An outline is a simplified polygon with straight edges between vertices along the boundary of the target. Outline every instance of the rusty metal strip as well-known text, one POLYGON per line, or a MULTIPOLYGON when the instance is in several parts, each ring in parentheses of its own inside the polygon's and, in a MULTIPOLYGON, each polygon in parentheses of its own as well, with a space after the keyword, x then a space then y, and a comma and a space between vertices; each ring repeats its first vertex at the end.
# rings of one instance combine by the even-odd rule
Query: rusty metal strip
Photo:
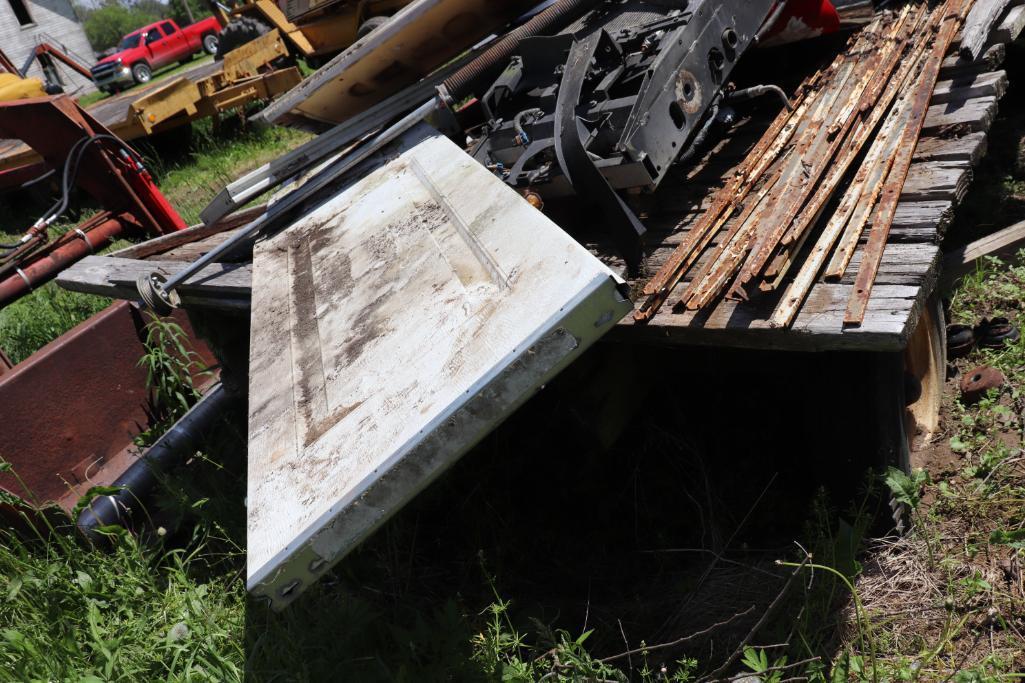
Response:
POLYGON ((864 190, 868 182, 872 194, 877 194, 883 176, 876 177, 876 172, 881 169, 883 173, 888 169, 901 130, 910 112, 909 97, 902 95, 892 110, 866 157, 865 161, 837 209, 831 217, 808 256, 771 316, 769 322, 772 327, 788 327, 796 316, 798 311, 814 285, 817 276, 838 238, 857 208, 864 204, 864 190))
POLYGON ((807 131, 819 128, 826 119, 834 97, 839 90, 836 83, 845 84, 853 69, 853 63, 845 56, 841 56, 834 65, 832 81, 809 102, 810 115, 802 116, 799 129, 794 136, 800 141, 786 150, 790 158, 779 163, 776 170, 765 183, 756 201, 748 205, 701 271, 689 284, 673 310, 701 308, 717 295, 750 250, 753 237, 753 228, 778 206, 780 198, 786 196, 789 190, 788 180, 801 174, 803 167, 800 162, 801 154, 810 143, 807 131))
POLYGON ((759 209, 759 214, 765 210, 766 199, 776 183, 773 179, 765 184, 756 197, 749 203, 717 247, 715 252, 699 273, 685 289, 679 300, 674 305, 674 311, 693 307, 689 304, 699 290, 718 289, 726 283, 726 279, 731 271, 726 264, 737 264, 746 253, 749 242, 749 226, 755 211, 759 209), (716 287, 714 283, 720 283, 720 287, 716 287))
MULTIPOLYGON (((810 228, 816 224, 854 161, 874 134, 881 120, 890 113, 893 100, 912 82, 911 78, 917 69, 925 47, 918 43, 912 43, 910 54, 905 54, 904 49, 916 33, 926 27, 921 21, 928 16, 918 11, 901 41, 901 47, 892 54, 886 69, 887 74, 902 59, 902 64, 892 78, 880 76, 874 83, 883 82, 885 86, 876 88, 875 99, 859 106, 870 107, 867 118, 858 122, 815 194, 795 220, 773 260, 764 272, 765 279, 759 286, 762 291, 772 291, 779 287, 811 232, 810 228)), ((836 230, 838 231, 852 213, 862 226, 878 195, 879 188, 892 160, 892 144, 890 154, 880 158, 880 133, 875 138, 837 213, 847 211, 836 230), (870 189, 867 202, 858 203, 870 172, 874 174, 868 185, 870 189)))
POLYGON ((802 92, 800 103, 792 111, 782 110, 748 156, 749 160, 733 179, 717 193, 709 209, 705 212, 655 276, 645 285, 644 292, 649 298, 635 314, 636 320, 645 320, 651 317, 665 301, 669 293, 679 282, 714 236, 741 204, 760 177, 782 151, 796 128, 795 119, 807 108, 807 99, 802 92))
POLYGON ((844 318, 845 326, 860 326, 864 319, 867 306, 889 234, 895 212, 920 134, 943 59, 973 0, 949 0, 936 11, 942 12, 942 25, 933 43, 924 68, 915 89, 909 123, 904 130, 900 140, 893 164, 872 219, 872 226, 844 318))
MULTIPOLYGON (((751 253, 730 286, 727 296, 738 299, 746 299, 746 285, 764 270, 769 260, 806 202, 815 196, 820 187, 822 175, 829 168, 855 122, 859 120, 869 103, 865 99, 871 89, 878 93, 878 89, 870 88, 874 79, 890 78, 885 66, 895 64, 889 58, 897 48, 898 42, 887 40, 884 46, 871 51, 865 62, 864 71, 858 76, 855 87, 843 93, 842 99, 838 99, 839 111, 831 125, 824 130, 815 130, 816 138, 801 152, 800 159, 808 161, 803 173, 791 181, 792 192, 788 192, 779 216, 775 216, 769 230, 761 231, 751 253)), ((869 35, 868 40, 877 40, 902 33, 909 12, 906 6, 900 17, 896 19, 885 36, 869 35)), ((809 218, 819 211, 817 206, 809 210, 809 218)))
POLYGON ((797 123, 803 115, 815 93, 814 89, 822 78, 836 66, 838 60, 825 71, 818 71, 803 82, 793 100, 793 111, 782 110, 750 153, 744 165, 733 179, 717 193, 711 205, 654 277, 646 284, 643 291, 649 298, 635 314, 635 319, 640 321, 649 319, 665 301, 669 293, 680 281, 717 232, 742 203, 763 174, 783 151, 797 128, 797 123))
MULTIPOLYGON (((848 222, 841 238, 824 273, 825 280, 838 280, 845 272, 867 223, 871 212, 879 198, 886 178, 892 166, 897 148, 896 136, 907 124, 907 118, 910 113, 907 97, 902 97, 899 123, 893 123, 897 127, 895 131, 888 131, 884 137, 881 133, 877 141, 883 148, 875 155, 866 159, 851 188, 858 186, 859 193, 850 209, 848 222)), ((909 63, 920 66, 924 48, 917 51, 909 63)), ((913 78, 909 77, 901 86, 901 91, 913 84, 913 78)))
MULTIPOLYGON (((746 244, 750 245, 745 251, 746 261, 729 261, 722 264, 728 277, 735 275, 739 267, 742 276, 753 260, 767 260, 769 254, 762 256, 770 240, 776 243, 792 217, 803 202, 825 164, 820 161, 809 163, 808 159, 817 160, 822 153, 821 146, 828 143, 827 125, 835 119, 836 108, 842 106, 850 91, 845 86, 855 72, 856 61, 839 79, 830 84, 829 92, 823 98, 804 134, 796 144, 790 163, 782 171, 772 199, 755 216, 747 228, 752 233, 746 244), (759 226, 775 226, 771 231, 760 231, 759 226)), ((699 287, 694 294, 699 309, 720 293, 720 271, 708 287, 699 287)), ((746 294, 735 279, 733 291, 741 298, 746 298, 746 294)))
POLYGON ((796 218, 782 240, 783 245, 789 245, 799 239, 814 223, 848 171, 852 163, 875 133, 876 128, 888 111, 890 106, 910 72, 908 60, 898 69, 901 58, 905 57, 906 48, 911 45, 914 53, 913 39, 922 27, 921 22, 925 15, 920 8, 915 8, 913 15, 907 23, 903 25, 900 35, 891 38, 891 48, 881 68, 869 77, 869 85, 856 109, 864 118, 858 118, 848 138, 841 146, 837 158, 830 166, 825 178, 816 189, 812 199, 796 218))

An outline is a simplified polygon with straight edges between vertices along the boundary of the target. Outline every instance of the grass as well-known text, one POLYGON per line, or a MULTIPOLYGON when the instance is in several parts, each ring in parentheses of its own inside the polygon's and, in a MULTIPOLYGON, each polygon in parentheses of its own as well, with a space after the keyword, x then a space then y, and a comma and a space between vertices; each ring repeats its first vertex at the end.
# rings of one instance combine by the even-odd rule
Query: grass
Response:
POLYGON ((154 541, 145 549, 130 534, 117 535, 112 551, 101 552, 79 545, 72 536, 43 529, 38 536, 27 540, 0 530, 0 588, 4 593, 0 616, 0 680, 21 682, 62 680, 95 683, 111 681, 240 681, 245 658, 238 635, 243 626, 244 588, 224 574, 204 575, 194 557, 198 554, 208 557, 217 552, 217 542, 202 534, 186 547, 162 549, 154 541))
MULTIPOLYGON (((65 528, 74 522, 58 511, 46 516, 24 512, 18 529, 0 528, 0 589, 5 597, 0 603, 0 681, 240 681, 244 662, 240 633, 244 622, 244 588, 234 579, 242 552, 237 540, 239 529, 228 529, 218 519, 231 519, 211 499, 239 506, 238 487, 228 493, 209 486, 231 457, 219 463, 198 456, 189 467, 197 482, 164 479, 165 491, 177 491, 178 497, 163 496, 159 518, 149 520, 149 531, 138 537, 119 527, 106 528, 107 548, 91 547, 65 528)), ((174 324, 155 319, 148 324, 146 365, 155 394, 153 408, 156 419, 167 426, 183 414, 196 397, 191 381, 192 355, 183 344, 184 332, 174 324)), ((205 443, 210 453, 241 452, 239 437, 223 427, 205 443)), ((12 470, 0 460, 0 471, 12 470)), ((91 495, 99 495, 110 491, 96 490, 91 495)))
MULTIPOLYGON (((981 349, 956 362, 957 376, 950 382, 944 416, 945 431, 927 451, 919 455, 925 468, 909 476, 892 471, 889 483, 896 496, 912 511, 914 530, 907 536, 874 540, 863 557, 864 568, 855 585, 867 617, 874 625, 873 643, 878 661, 874 669, 881 680, 1005 681, 1021 678, 1025 660, 1025 593, 1021 567, 1025 536, 1025 468, 1022 455, 1022 416, 1025 381, 1025 341, 1020 340, 1001 349, 981 349), (983 364, 999 368, 1007 382, 978 402, 970 403, 957 398, 957 381, 972 368, 983 364)), ((983 316, 1006 315, 1020 328, 1025 322, 1025 265, 988 262, 954 292, 950 307, 951 320, 975 323, 983 316)), ((866 648, 854 645, 847 650, 849 656, 867 657, 866 648)))
MULTIPOLYGON (((199 58, 183 64, 175 63, 153 73, 151 81, 145 84, 135 84, 121 92, 132 92, 158 81, 168 79, 196 66, 213 61, 214 57, 208 54, 204 54, 199 58)), ((77 100, 80 106, 87 107, 113 96, 98 90, 84 95, 77 100)))
MULTIPOLYGON (((231 180, 307 140, 309 135, 291 129, 273 128, 256 131, 241 126, 238 119, 227 119, 217 132, 209 121, 194 124, 188 137, 181 137, 188 128, 177 130, 171 138, 153 140, 139 145, 163 193, 189 224, 197 223, 199 213, 219 190, 231 180)), ((19 362, 75 325, 109 305, 110 301, 99 297, 68 292, 51 283, 0 310, 0 346, 15 362, 19 362)), ((19 206, 4 205, 0 210, 0 242, 15 241, 52 200, 19 206)), ((53 226, 51 234, 56 235, 69 229, 95 209, 79 196, 77 201, 85 206, 83 212, 53 226)), ((109 248, 116 249, 128 244, 122 239, 109 248)))

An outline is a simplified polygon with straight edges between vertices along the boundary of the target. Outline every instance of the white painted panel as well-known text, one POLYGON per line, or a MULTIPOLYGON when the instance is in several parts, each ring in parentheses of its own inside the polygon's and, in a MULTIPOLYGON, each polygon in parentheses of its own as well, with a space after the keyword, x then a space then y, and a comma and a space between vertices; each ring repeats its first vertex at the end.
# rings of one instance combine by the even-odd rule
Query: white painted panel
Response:
POLYGON ((284 605, 515 409, 527 397, 632 309, 618 291, 615 276, 567 234, 445 138, 434 134, 412 147, 421 130, 406 137, 405 151, 284 232, 257 247, 254 260, 254 294, 250 399, 248 570, 250 590, 284 605))

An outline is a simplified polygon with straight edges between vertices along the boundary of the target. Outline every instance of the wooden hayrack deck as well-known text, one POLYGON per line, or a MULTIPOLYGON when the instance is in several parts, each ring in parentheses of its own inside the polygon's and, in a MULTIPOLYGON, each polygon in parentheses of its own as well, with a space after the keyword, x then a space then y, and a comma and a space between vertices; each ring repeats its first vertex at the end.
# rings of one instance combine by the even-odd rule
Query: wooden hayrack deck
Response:
MULTIPOLYGON (((646 324, 626 317, 613 334, 622 341, 785 349, 797 351, 842 350, 898 351, 905 348, 923 310, 935 290, 939 268, 941 239, 972 179, 972 170, 986 152, 987 136, 1008 83, 1006 73, 999 69, 1006 55, 1006 44, 1016 39, 1025 25, 1025 6, 1012 7, 992 35, 984 57, 970 64, 956 56, 956 43, 943 65, 900 202, 862 326, 844 329, 843 318, 864 245, 865 236, 840 282, 816 282, 791 328, 770 328, 768 319, 785 289, 754 295, 748 303, 723 300, 709 310, 675 313, 666 305, 646 324)), ((651 209, 641 216, 649 232, 645 235, 646 257, 639 276, 629 279, 633 290, 638 295, 645 282, 659 269, 709 204, 710 196, 734 170, 768 125, 766 121, 748 121, 706 156, 685 178, 668 178, 651 201, 651 209)), ((592 245, 592 250, 610 265, 626 269, 610 249, 592 245)), ((706 248, 696 263, 700 265, 717 243, 725 228, 706 248)))

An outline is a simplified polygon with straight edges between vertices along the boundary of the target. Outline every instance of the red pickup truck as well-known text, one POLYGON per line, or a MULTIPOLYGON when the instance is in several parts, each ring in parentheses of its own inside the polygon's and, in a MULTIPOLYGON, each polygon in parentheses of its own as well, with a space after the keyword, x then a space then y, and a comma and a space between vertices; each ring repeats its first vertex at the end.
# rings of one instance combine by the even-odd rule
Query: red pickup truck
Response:
POLYGON ((134 83, 145 83, 151 80, 153 71, 177 61, 188 61, 196 53, 202 50, 210 54, 216 54, 221 24, 212 16, 181 29, 173 20, 163 20, 143 27, 123 37, 118 46, 117 52, 104 58, 91 69, 92 77, 97 87, 105 92, 118 91, 134 83))

